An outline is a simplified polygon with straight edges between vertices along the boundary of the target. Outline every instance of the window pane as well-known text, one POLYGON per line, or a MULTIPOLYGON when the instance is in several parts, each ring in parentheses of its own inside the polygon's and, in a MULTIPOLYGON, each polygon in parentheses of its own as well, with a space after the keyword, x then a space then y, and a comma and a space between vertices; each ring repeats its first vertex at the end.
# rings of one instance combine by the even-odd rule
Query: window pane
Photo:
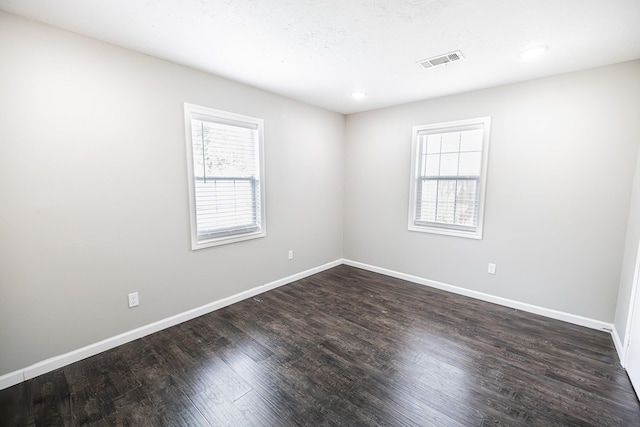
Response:
POLYGON ((257 151, 255 147, 258 132, 254 129, 209 121, 192 119, 192 137, 194 160, 194 170, 196 181, 196 210, 197 232, 199 240, 205 240, 217 233, 227 234, 233 232, 257 228, 259 201, 256 197, 255 182, 257 171, 257 151))
POLYGON ((442 224, 453 224, 463 226, 475 226, 477 219, 476 213, 477 203, 476 197, 477 183, 475 180, 444 180, 422 179, 421 189, 418 200, 419 206, 415 220, 425 222, 432 222, 442 224))
POLYGON ((453 224, 454 222, 456 187, 456 181, 448 180, 440 180, 438 183, 438 192, 437 209, 436 222, 446 224, 453 224))
POLYGON ((456 205, 456 213, 455 224, 466 226, 475 226, 477 219, 476 211, 477 203, 477 181, 473 180, 457 180, 456 205))
POLYGON ((477 130, 463 131, 461 137, 461 151, 476 151, 480 152, 482 149, 483 129, 475 129, 477 130))
POLYGON ((234 177, 245 176, 243 177, 255 176, 256 170, 256 154, 255 146, 257 130, 206 121, 193 120, 192 127, 194 131, 194 160, 205 164, 206 176, 218 177, 223 176, 234 177), (196 159, 195 147, 198 145, 204 145, 204 152, 199 148, 202 159, 196 159), (202 133, 202 139, 197 141, 198 133, 202 133), (195 129, 202 129, 202 131, 195 131, 195 129))
POLYGON ((436 153, 440 153, 441 149, 441 135, 439 134, 434 134, 432 135, 428 135, 427 139, 428 143, 427 144, 427 148, 426 152, 429 154, 436 153))
POLYGON ((255 225, 255 216, 254 183, 253 179, 240 179, 226 180, 215 179, 206 181, 196 181, 196 195, 197 203, 196 207, 198 231, 198 235, 204 235, 239 227, 249 227, 255 225))
POLYGON ((457 153, 460 149, 460 132, 451 132, 447 133, 442 133, 442 144, 441 153, 457 153))
POLYGON ((481 152, 465 152, 460 154, 459 165, 459 171, 458 175, 465 176, 479 176, 481 168, 481 152))
POLYGON ((428 176, 440 176, 440 154, 431 154, 426 156, 426 171, 421 175, 428 176))
POLYGON ((440 176, 453 176, 458 175, 458 160, 459 156, 457 152, 452 154, 441 154, 440 176))
POLYGON ((202 143, 203 137, 203 133, 202 122, 198 122, 192 121, 192 150, 193 160, 194 176, 204 176, 204 147, 202 143))
POLYGON ((436 218, 437 181, 431 180, 423 180, 418 202, 416 220, 424 222, 435 222, 436 218))

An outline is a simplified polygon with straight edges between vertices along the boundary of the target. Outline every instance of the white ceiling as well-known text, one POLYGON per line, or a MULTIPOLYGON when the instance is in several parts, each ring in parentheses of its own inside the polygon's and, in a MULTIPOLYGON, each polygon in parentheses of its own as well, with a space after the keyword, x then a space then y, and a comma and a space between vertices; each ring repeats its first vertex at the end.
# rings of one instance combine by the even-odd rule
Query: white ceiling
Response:
POLYGON ((640 0, 135 0, 0 0, 0 9, 150 55, 183 64, 331 110, 346 114, 382 107, 640 58, 640 0), (420 60, 456 50, 463 52, 465 60, 426 70, 416 64, 420 60), (525 62, 516 57, 524 48, 541 44, 551 47, 546 55, 535 62, 525 62), (368 94, 364 100, 354 101, 349 95, 357 90, 368 94))

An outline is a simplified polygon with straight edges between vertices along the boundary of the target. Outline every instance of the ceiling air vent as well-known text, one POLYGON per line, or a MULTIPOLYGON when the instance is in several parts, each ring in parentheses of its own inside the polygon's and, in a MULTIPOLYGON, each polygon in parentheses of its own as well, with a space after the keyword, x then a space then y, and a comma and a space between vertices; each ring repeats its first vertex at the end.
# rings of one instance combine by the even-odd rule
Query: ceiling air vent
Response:
POLYGON ((442 55, 419 61, 419 65, 426 69, 446 64, 464 59, 464 58, 460 51, 457 51, 442 55))

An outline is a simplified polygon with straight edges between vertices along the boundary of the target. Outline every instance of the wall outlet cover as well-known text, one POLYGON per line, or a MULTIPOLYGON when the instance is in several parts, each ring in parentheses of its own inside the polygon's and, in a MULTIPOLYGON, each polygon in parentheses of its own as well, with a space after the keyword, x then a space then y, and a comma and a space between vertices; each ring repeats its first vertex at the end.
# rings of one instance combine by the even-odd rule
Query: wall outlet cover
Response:
POLYGON ((138 292, 136 292, 128 294, 128 301, 129 307, 134 307, 139 305, 139 299, 138 292))

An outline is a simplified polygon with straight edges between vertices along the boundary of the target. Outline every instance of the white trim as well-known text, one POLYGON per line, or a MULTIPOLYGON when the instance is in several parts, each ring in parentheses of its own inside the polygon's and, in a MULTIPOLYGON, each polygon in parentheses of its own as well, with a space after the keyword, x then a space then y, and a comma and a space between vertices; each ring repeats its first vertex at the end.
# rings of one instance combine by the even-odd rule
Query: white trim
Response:
POLYGON ((10 387, 21 382, 38 376, 113 348, 159 331, 176 325, 268 291, 343 264, 340 259, 325 264, 239 293, 149 324, 61 355, 50 358, 13 372, 0 376, 0 390, 10 387))
POLYGON ((613 329, 613 324, 592 319, 552 309, 542 307, 509 299, 488 294, 415 276, 350 260, 344 258, 343 263, 347 265, 393 277, 419 284, 488 302, 532 313, 586 327, 611 333, 613 329))
POLYGON ((21 371, 16 371, 0 376, 0 390, 2 390, 11 387, 24 381, 24 376, 23 371, 19 370, 21 371))
MULTIPOLYGON (((638 282, 640 278, 640 241, 637 249, 635 266, 633 279, 626 324, 624 341, 622 347, 622 352, 619 352, 623 367, 627 365, 627 350, 630 343, 632 321, 633 323, 635 300, 638 296, 638 282)), ((640 316, 640 313, 635 314, 640 316)))
POLYGON ((625 351, 623 350, 627 349, 624 347, 618 332, 617 329, 614 323, 611 333, 614 344, 622 367, 625 367, 626 365, 624 357, 625 355, 625 351))

